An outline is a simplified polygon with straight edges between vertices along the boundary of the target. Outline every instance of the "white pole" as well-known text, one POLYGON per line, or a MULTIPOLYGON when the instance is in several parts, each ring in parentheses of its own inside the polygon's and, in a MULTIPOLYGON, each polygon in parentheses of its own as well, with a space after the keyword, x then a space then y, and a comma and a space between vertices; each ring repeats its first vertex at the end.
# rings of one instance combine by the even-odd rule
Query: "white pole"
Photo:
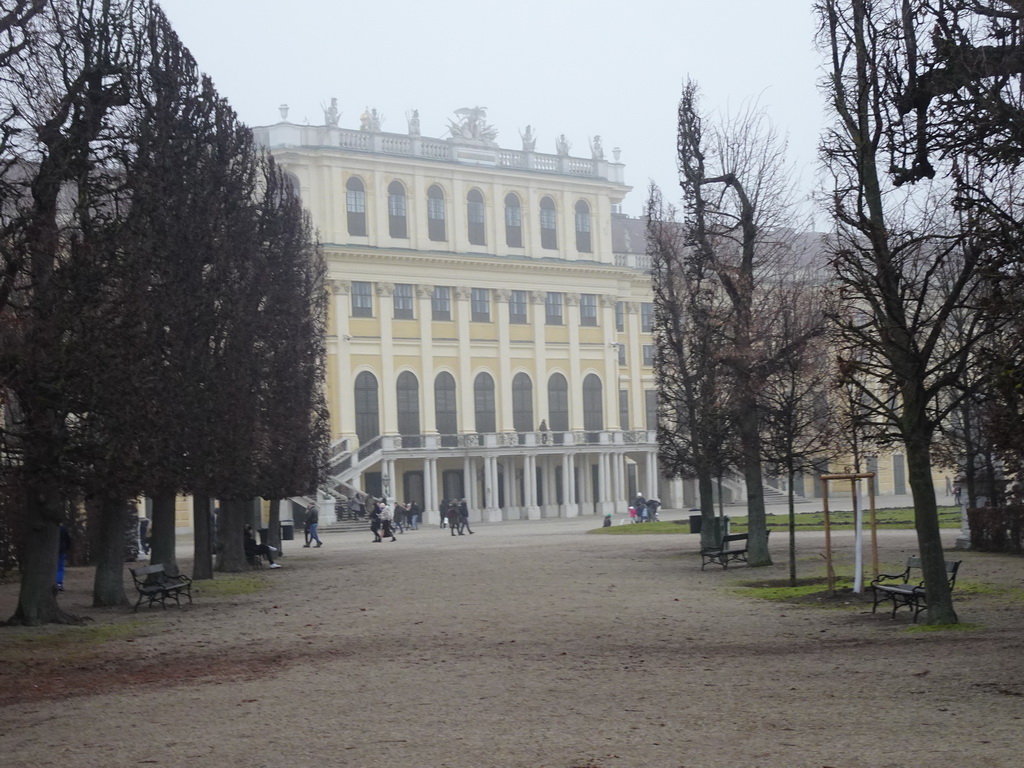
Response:
POLYGON ((853 591, 858 594, 863 592, 863 507, 861 499, 860 479, 854 479, 853 484, 853 497, 855 513, 855 570, 853 591))

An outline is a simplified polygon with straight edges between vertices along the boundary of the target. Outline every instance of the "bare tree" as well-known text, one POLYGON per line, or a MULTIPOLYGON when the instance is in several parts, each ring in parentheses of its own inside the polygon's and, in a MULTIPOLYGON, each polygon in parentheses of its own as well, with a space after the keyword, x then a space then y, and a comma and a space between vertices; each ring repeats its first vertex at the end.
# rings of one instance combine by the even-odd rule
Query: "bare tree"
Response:
POLYGON ((654 330, 656 346, 655 368, 658 384, 658 427, 659 465, 664 476, 694 478, 697 482, 702 520, 701 533, 702 546, 718 546, 721 533, 715 523, 714 484, 735 461, 733 415, 730 401, 730 371, 721 364, 718 354, 724 340, 721 331, 725 310, 715 277, 697 249, 688 246, 687 226, 677 220, 675 210, 664 205, 660 191, 652 185, 647 208, 648 232, 648 253, 650 257, 655 317, 654 330))
POLYGON ((753 108, 707 132, 700 109, 697 85, 691 82, 685 85, 679 107, 678 150, 680 182, 692 223, 690 228, 693 249, 717 280, 718 288, 728 300, 729 312, 721 319, 724 343, 718 358, 729 370, 735 386, 732 403, 742 471, 746 486, 750 540, 749 554, 751 565, 771 564, 767 543, 762 467, 759 390, 775 363, 765 344, 765 329, 778 320, 777 307, 771 296, 779 282, 779 268, 794 233, 790 204, 792 190, 785 163, 785 147, 761 111, 753 108))
MULTIPOLYGON (((967 390, 965 372, 972 362, 972 350, 995 329, 994 318, 978 311, 990 299, 991 283, 985 279, 999 254, 990 247, 989 227, 976 208, 958 204, 955 174, 945 172, 925 186, 897 188, 885 172, 896 167, 893 155, 900 121, 895 98, 902 74, 909 67, 907 35, 924 33, 904 25, 910 4, 824 1, 818 3, 822 47, 830 60, 826 86, 836 122, 823 141, 822 154, 834 178, 831 207, 838 233, 832 261, 842 298, 858 311, 835 318, 846 344, 845 361, 868 384, 861 389, 890 436, 905 446, 923 572, 929 595, 929 623, 955 623, 957 619, 946 577, 931 470, 934 433, 967 390)), ((980 168, 964 157, 957 172, 978 180, 980 168)))
POLYGON ((786 350, 784 354, 772 353, 777 362, 760 393, 763 412, 763 446, 768 470, 786 475, 789 513, 789 575, 791 585, 796 586, 796 551, 795 480, 799 474, 815 471, 821 463, 831 458, 834 444, 835 420, 829 405, 829 379, 824 373, 829 366, 822 295, 825 287, 809 273, 805 275, 788 275, 777 295, 782 304, 781 321, 773 325, 772 346, 786 350))

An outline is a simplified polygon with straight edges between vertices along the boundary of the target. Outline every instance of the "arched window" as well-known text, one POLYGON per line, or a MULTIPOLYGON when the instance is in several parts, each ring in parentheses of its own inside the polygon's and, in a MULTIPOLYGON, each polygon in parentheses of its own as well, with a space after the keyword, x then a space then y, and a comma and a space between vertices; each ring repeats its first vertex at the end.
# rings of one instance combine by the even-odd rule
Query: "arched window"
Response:
POLYGON ((468 239, 470 244, 477 245, 486 245, 485 220, 485 208, 483 195, 478 189, 472 189, 467 196, 467 209, 468 239))
POLYGON ((479 373, 474 382, 474 403, 476 430, 479 434, 496 432, 496 409, 494 379, 487 373, 479 373))
POLYGON ((420 447, 420 423, 419 390, 418 379, 413 373, 406 371, 399 375, 396 386, 397 424, 399 434, 403 436, 403 447, 409 448, 420 447))
POLYGON ((380 434, 379 417, 378 383, 376 377, 367 371, 362 371, 356 378, 354 385, 354 392, 356 419, 356 431, 360 444, 365 444, 380 434))
POLYGON ((603 431, 603 411, 602 386, 600 378, 594 374, 590 374, 585 377, 583 384, 583 407, 584 431, 603 431))
POLYGON ((584 253, 588 253, 592 252, 591 236, 591 218, 589 205, 585 201, 581 200, 576 203, 575 212, 576 248, 578 252, 584 253))
POLYGON ((353 176, 346 183, 346 200, 348 233, 352 236, 367 236, 366 215, 366 198, 364 184, 360 178, 353 176))
POLYGON ((541 246, 545 249, 553 249, 557 250, 557 213, 554 201, 551 197, 545 196, 540 203, 540 212, 541 246))
POLYGON ((505 196, 505 223, 506 245, 510 247, 520 248, 523 247, 522 219, 522 212, 521 203, 517 194, 510 193, 505 196))
POLYGON ((513 427, 516 432, 520 433, 531 432, 537 428, 534 422, 533 399, 533 388, 531 378, 525 373, 520 372, 513 378, 512 387, 513 427))
POLYGON ((405 189, 401 182, 395 180, 388 186, 388 207, 389 233, 391 237, 403 239, 408 237, 407 216, 407 203, 405 189))
POLYGON ((551 430, 564 432, 569 430, 569 406, 567 381, 561 373, 555 373, 548 380, 548 425, 551 430))
POLYGON ((435 412, 435 420, 436 428, 441 437, 441 446, 446 447, 454 447, 457 443, 458 424, 456 382, 451 373, 447 372, 441 372, 436 376, 434 386, 435 412))
POLYGON ((431 241, 446 241, 445 204, 444 191, 436 184, 428 187, 427 196, 428 236, 431 241))

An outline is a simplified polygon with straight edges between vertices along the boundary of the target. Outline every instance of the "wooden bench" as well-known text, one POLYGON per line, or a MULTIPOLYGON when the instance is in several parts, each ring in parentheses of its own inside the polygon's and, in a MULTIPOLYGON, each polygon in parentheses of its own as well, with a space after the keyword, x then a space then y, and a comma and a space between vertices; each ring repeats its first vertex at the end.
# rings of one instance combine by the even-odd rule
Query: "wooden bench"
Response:
POLYGON ((180 608, 180 597, 183 593, 192 603, 191 592, 192 579, 180 574, 173 574, 166 572, 164 564, 157 564, 138 568, 130 568, 134 583, 139 595, 134 611, 137 611, 143 600, 147 600, 150 607, 155 603, 160 603, 166 610, 166 601, 172 598, 180 608))
MULTIPOLYGON (((748 543, 749 533, 725 535, 718 546, 701 549, 702 565, 702 571, 707 564, 713 563, 721 565, 725 570, 730 562, 747 562, 748 543)), ((766 538, 771 534, 770 529, 766 534, 766 538)))
MULTIPOLYGON (((913 621, 917 621, 919 613, 927 609, 927 598, 923 580, 912 584, 911 578, 915 573, 920 576, 921 562, 920 557, 909 557, 905 569, 901 574, 881 574, 871 581, 870 587, 874 592, 873 614, 881 602, 888 600, 892 603, 892 615, 894 619, 898 609, 905 606, 913 611, 913 621)), ((944 561, 950 590, 954 587, 958 570, 962 561, 944 561)))

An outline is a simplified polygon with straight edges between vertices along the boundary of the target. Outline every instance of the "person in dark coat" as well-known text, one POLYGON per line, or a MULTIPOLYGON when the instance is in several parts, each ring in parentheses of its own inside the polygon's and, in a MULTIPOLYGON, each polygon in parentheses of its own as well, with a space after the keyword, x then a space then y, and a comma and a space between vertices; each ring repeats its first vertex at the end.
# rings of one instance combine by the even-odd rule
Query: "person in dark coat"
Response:
POLYGON ((459 523, 460 513, 458 505, 454 499, 449 504, 445 514, 446 516, 448 526, 451 531, 451 535, 455 537, 457 530, 459 536, 464 534, 459 530, 459 523))
POLYGON ((269 568, 281 568, 280 564, 275 562, 273 556, 277 549, 271 546, 257 543, 254 532, 251 525, 246 524, 244 530, 244 549, 247 560, 262 556, 266 556, 269 562, 269 568))
POLYGON ((471 534, 474 534, 469 525, 469 513, 467 501, 464 497, 459 504, 459 535, 463 535, 463 531, 467 531, 471 534))
POLYGON ((373 543, 378 543, 382 541, 380 533, 382 522, 379 508, 375 505, 370 514, 370 529, 374 536, 373 543))

